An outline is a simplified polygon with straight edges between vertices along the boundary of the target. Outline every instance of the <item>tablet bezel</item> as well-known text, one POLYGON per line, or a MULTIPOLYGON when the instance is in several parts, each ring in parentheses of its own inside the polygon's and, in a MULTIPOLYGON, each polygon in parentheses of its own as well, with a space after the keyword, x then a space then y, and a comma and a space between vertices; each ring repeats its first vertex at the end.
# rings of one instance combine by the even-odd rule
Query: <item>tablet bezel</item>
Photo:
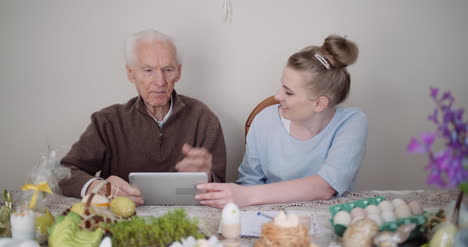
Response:
POLYGON ((129 175, 129 183, 137 187, 142 192, 142 196, 144 200, 144 205, 200 205, 198 201, 194 197, 198 190, 196 189, 196 185, 208 182, 208 175, 203 172, 131 172, 129 175))

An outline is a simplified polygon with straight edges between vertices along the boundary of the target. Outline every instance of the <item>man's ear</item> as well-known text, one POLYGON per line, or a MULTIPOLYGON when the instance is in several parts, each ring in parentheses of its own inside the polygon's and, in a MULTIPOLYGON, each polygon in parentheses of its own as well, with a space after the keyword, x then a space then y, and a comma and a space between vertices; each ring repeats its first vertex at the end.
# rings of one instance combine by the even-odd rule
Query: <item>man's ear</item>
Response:
POLYGON ((330 102, 328 98, 325 96, 320 96, 317 100, 315 104, 315 110, 316 112, 320 112, 326 109, 328 106, 330 102))
POLYGON ((130 65, 126 64, 127 77, 130 82, 133 83, 134 83, 134 73, 133 69, 130 65))
POLYGON ((178 82, 180 80, 182 72, 182 64, 178 64, 178 76, 176 80, 174 81, 178 82))

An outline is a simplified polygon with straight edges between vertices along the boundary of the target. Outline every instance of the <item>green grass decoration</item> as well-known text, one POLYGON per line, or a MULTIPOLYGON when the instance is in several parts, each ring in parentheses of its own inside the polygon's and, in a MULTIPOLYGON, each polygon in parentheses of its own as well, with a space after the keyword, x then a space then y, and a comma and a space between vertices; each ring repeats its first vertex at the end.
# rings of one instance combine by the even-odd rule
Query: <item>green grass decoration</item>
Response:
POLYGON ((155 217, 151 216, 147 217, 135 216, 131 219, 118 222, 109 227, 112 235, 112 247, 125 247, 129 246, 136 247, 144 246, 161 247, 165 247, 176 241, 178 241, 189 236, 193 236, 197 239, 205 237, 198 227, 198 218, 190 219, 187 215, 184 209, 176 209, 160 217, 155 217))

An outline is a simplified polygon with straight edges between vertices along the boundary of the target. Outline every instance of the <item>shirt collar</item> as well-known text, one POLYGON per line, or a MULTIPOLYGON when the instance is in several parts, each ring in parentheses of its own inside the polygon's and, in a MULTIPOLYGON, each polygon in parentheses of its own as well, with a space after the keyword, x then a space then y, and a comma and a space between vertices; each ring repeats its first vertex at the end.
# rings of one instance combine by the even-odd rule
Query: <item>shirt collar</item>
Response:
POLYGON ((169 110, 165 116, 162 121, 158 121, 148 110, 149 109, 146 109, 149 114, 155 121, 159 126, 160 127, 161 127, 166 123, 168 119, 171 115, 173 110, 173 98, 171 94, 170 102, 170 106, 169 110))

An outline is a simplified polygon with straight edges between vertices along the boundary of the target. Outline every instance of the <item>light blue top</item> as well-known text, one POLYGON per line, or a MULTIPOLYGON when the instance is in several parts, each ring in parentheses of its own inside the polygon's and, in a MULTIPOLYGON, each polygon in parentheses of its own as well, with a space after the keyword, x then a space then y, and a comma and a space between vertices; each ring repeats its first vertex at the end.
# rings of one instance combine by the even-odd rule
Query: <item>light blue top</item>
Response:
POLYGON ((358 171, 365 154, 367 141, 367 130, 368 126, 366 114, 356 108, 344 108, 338 107, 332 119, 328 124, 319 134, 308 140, 304 141, 299 140, 289 135, 289 126, 285 127, 279 114, 277 104, 266 108, 255 117, 248 132, 246 149, 243 160, 239 168, 239 178, 236 183, 246 185, 267 184, 315 175, 321 176, 332 187, 337 191, 339 197, 345 192, 353 189, 358 171))

